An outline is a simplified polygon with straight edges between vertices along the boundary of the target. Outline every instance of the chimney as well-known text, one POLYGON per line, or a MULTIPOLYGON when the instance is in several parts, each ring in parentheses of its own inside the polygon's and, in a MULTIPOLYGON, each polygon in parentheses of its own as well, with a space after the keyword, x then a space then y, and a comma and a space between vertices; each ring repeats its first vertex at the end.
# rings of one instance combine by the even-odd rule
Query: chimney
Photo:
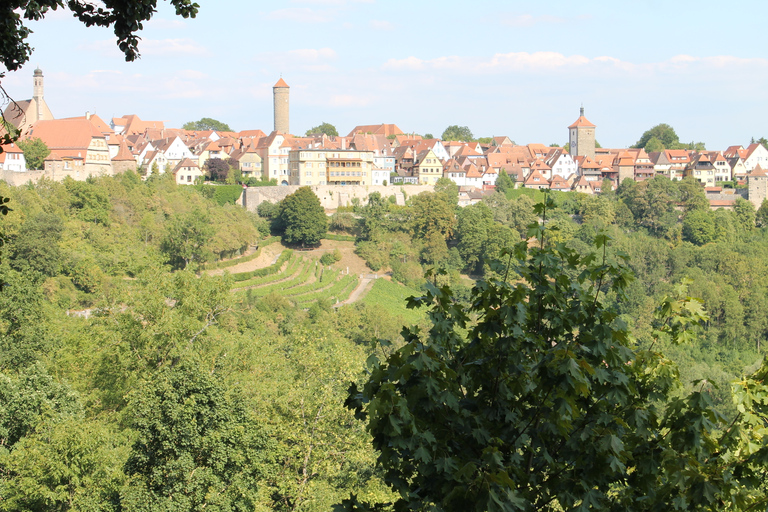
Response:
POLYGON ((87 120, 90 120, 91 116, 90 112, 88 111, 86 111, 85 116, 87 120))
POLYGON ((341 149, 344 150, 346 150, 346 138, 342 137, 341 139, 342 145, 341 149))

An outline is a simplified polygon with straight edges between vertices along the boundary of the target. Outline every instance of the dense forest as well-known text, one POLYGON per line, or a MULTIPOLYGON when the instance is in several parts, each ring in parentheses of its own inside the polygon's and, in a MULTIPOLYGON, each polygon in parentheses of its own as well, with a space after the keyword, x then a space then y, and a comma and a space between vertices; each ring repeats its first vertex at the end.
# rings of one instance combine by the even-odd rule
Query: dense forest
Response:
MULTIPOLYGON (((236 193, 214 187, 180 187, 162 175, 143 181, 134 173, 114 177, 0 188, 12 211, 0 220, 5 241, 0 276, 0 510, 328 510, 353 495, 361 502, 393 502, 398 489, 376 460, 380 453, 348 400, 350 383, 364 384, 376 358, 384 360, 416 339, 427 340, 444 324, 437 314, 424 315, 428 299, 412 301, 421 314, 402 313, 404 305, 364 300, 338 309, 322 298, 306 304, 292 299, 276 285, 263 294, 232 293, 238 274, 211 275, 205 271, 286 233, 280 205, 262 204, 257 215, 232 204, 236 193), (404 321, 418 326, 403 331, 404 321)), ((475 304, 486 283, 511 282, 526 277, 514 270, 509 250, 524 239, 588 261, 602 251, 613 266, 627 259, 626 283, 620 288, 603 282, 602 302, 632 334, 628 343, 634 349, 662 349, 679 365, 681 388, 670 387, 671 398, 695 389, 706 392, 725 425, 740 414, 730 397, 730 382, 758 369, 768 332, 767 229, 764 215, 744 200, 732 211, 710 211, 702 190, 696 183, 656 179, 641 183, 627 182, 605 195, 550 194, 556 206, 543 212, 535 207, 544 194, 518 190, 501 191, 473 206, 458 208, 456 186, 441 181, 434 192, 408 197, 404 207, 373 193, 367 202, 340 209, 329 218, 329 229, 340 238, 354 237, 357 252, 374 272, 390 272, 393 281, 437 302, 449 300, 474 313, 455 331, 465 333, 481 316, 475 304), (681 295, 701 298, 706 314, 689 326, 692 341, 677 344, 659 336, 659 305, 681 295), (594 246, 596 236, 606 244, 594 246)), ((579 264, 561 267, 571 280, 579 276, 579 264)), ((287 256, 274 264, 284 270, 294 263, 287 256)))

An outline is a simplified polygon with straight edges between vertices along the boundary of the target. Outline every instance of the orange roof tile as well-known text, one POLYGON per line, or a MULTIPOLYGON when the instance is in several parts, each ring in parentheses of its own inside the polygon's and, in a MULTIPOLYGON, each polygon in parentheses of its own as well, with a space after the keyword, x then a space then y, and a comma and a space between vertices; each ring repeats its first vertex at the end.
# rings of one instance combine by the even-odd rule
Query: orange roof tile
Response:
POLYGON ((282 77, 281 77, 277 83, 272 87, 275 88, 289 88, 288 84, 284 81, 282 77))

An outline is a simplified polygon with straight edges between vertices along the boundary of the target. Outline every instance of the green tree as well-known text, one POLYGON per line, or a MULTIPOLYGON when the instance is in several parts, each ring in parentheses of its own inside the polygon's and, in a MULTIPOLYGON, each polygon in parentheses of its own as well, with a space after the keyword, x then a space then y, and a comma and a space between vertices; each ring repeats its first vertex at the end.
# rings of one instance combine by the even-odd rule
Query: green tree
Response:
POLYGON ((483 249, 486 243, 489 229, 494 225, 493 212, 483 201, 460 209, 457 214, 458 222, 455 237, 458 241, 457 247, 467 269, 472 273, 477 273, 481 272, 483 249))
POLYGON ((696 245, 703 245, 714 241, 716 236, 716 229, 714 220, 712 214, 706 210, 693 210, 686 215, 683 221, 683 238, 696 245))
POLYGON ((507 191, 515 189, 515 182, 503 168, 500 172, 495 184, 496 190, 506 196, 507 195, 507 191))
POLYGON ((324 134, 328 136, 336 137, 339 136, 338 132, 335 126, 326 122, 324 122, 319 125, 315 127, 311 128, 307 130, 305 135, 308 136, 315 134, 324 134))
POLYGON ((193 263, 202 263, 208 260, 211 254, 207 246, 214 234, 214 230, 209 221, 208 216, 199 210, 185 213, 179 213, 172 215, 168 222, 167 232, 161 242, 160 249, 167 257, 173 268, 184 269, 193 263))
POLYGON ((709 201, 706 196, 704 189, 701 183, 689 176, 677 183, 679 201, 684 204, 686 211, 699 210, 709 210, 709 201))
POLYGON ((207 131, 228 132, 232 132, 232 131, 228 124, 222 122, 211 118, 201 118, 200 120, 187 122, 181 128, 185 130, 196 131, 207 131))
POLYGON ((661 140, 655 136, 652 136, 645 144, 644 148, 647 153, 664 151, 665 147, 661 140))
POLYGON ((128 452, 124 436, 111 430, 107 425, 74 417, 67 417, 59 419, 44 421, 33 434, 19 441, 4 461, 6 470, 10 476, 0 487, 3 491, 3 500, 0 504, 0 510, 9 512, 39 510, 75 511, 86 510, 113 511, 125 476, 122 470, 128 452))
POLYGON ((445 195, 453 205, 458 205, 458 201, 459 187, 454 181, 449 178, 441 177, 435 182, 434 190, 436 193, 440 193, 445 195))
POLYGON ((643 134, 636 144, 631 147, 636 148, 645 148, 649 141, 654 138, 661 143, 664 149, 676 149, 679 144, 679 138, 674 129, 668 124, 663 123, 657 125, 646 131, 643 134))
POLYGON ((258 503, 257 482, 263 478, 267 438, 246 411, 241 398, 234 393, 228 397, 220 377, 209 370, 187 361, 183 361, 174 367, 161 369, 158 375, 132 394, 128 408, 136 439, 125 466, 125 472, 130 479, 121 496, 121 509, 127 511, 174 510, 197 511, 210 510, 253 511, 258 503))
POLYGON ((466 126, 451 125, 445 129, 441 137, 442 141, 459 141, 470 142, 474 141, 474 137, 470 129, 466 126))
POLYGON ((759 139, 755 139, 753 136, 750 143, 758 143, 762 145, 767 149, 768 149, 768 140, 764 137, 760 137, 759 139))
POLYGON ((23 151, 25 159, 27 165, 27 169, 34 170, 38 170, 43 169, 45 159, 50 154, 50 150, 44 142, 39 138, 35 138, 31 139, 23 140, 18 141, 17 145, 23 151))
POLYGON ((412 234, 418 237, 428 238, 432 232, 438 232, 445 240, 452 235, 456 222, 454 211, 455 207, 447 195, 441 193, 425 192, 415 196, 411 199, 409 228, 412 234))
MULTIPOLYGON (((548 248, 546 228, 532 226, 530 234, 539 243, 521 242, 507 255, 513 265, 501 280, 482 281, 473 289, 469 307, 454 301, 449 289, 431 287, 423 297, 409 299, 411 307, 430 307, 430 330, 404 329, 405 345, 382 359, 370 358, 368 378, 360 389, 353 383, 347 403, 367 425, 387 484, 399 495, 393 510, 476 511, 555 510, 743 510, 765 506, 763 460, 768 446, 762 434, 750 435, 750 426, 736 421, 730 431, 711 407, 710 396, 699 390, 677 399, 680 383, 671 361, 651 349, 635 350, 632 335, 605 298, 615 293, 621 296, 632 276, 621 255, 610 256, 603 234, 594 241, 598 255, 581 256, 562 244, 548 248), (739 454, 742 448, 757 456, 739 454)), ((700 304, 679 287, 675 295, 664 299, 655 320, 654 338, 680 344, 706 319, 700 304)), ((768 389, 761 373, 744 383, 743 401, 755 387, 768 400, 768 389)), ((764 425, 766 408, 741 402, 751 424, 764 425)), ((380 510, 384 507, 365 503, 352 496, 338 510, 380 510)), ((546 220, 546 211, 540 207, 536 211, 546 220)))
POLYGON ((328 220, 324 210, 318 198, 310 188, 306 187, 301 187, 281 201, 279 215, 280 222, 284 229, 283 239, 288 243, 299 244, 303 247, 307 245, 314 245, 318 244, 327 231, 328 220))
POLYGON ((736 217, 736 224, 739 230, 743 233, 749 233, 755 228, 756 220, 756 211, 754 205, 749 201, 739 197, 734 204, 734 213, 736 217))
POLYGON ((62 265, 63 256, 59 245, 64 229, 64 223, 58 215, 48 212, 40 212, 28 218, 20 228, 18 233, 13 237, 9 245, 8 258, 9 266, 21 272, 32 270, 40 273, 45 276, 52 277, 58 275, 62 265))
POLYGON ((764 199, 756 213, 756 223, 758 227, 764 227, 768 226, 768 199, 764 199))

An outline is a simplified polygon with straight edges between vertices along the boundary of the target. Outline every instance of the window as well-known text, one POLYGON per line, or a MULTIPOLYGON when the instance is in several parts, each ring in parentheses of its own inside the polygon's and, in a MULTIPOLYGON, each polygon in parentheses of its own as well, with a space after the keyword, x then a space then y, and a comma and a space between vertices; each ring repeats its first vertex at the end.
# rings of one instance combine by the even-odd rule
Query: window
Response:
POLYGON ((193 176, 189 175, 187 177, 187 182, 191 182, 192 177, 193 176))
POLYGON ((311 177, 312 175, 312 171, 306 171, 305 174, 306 177, 311 177))

